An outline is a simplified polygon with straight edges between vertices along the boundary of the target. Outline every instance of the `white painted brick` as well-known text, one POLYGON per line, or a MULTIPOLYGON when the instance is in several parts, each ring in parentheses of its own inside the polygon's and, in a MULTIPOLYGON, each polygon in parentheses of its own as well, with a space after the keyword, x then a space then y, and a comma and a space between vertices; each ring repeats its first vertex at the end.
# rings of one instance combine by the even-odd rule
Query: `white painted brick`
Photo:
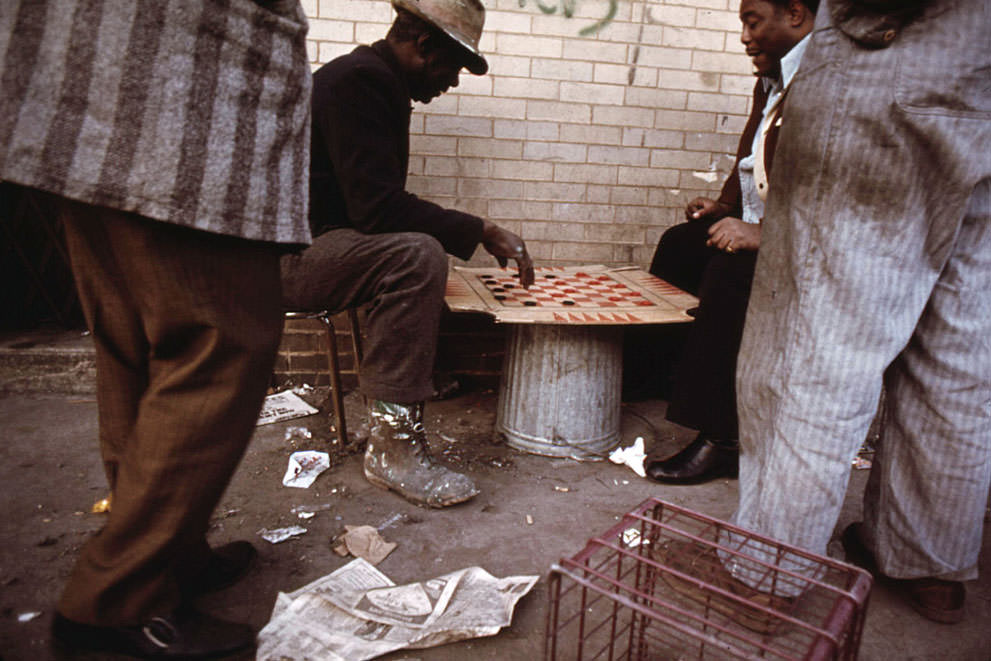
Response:
POLYGON ((457 114, 459 98, 456 94, 444 94, 426 103, 420 103, 418 102, 414 104, 414 115, 423 113, 438 114, 457 114))
POLYGON ((458 189, 459 195, 463 197, 518 199, 522 196, 524 184, 522 181, 497 180, 487 179, 460 178, 458 189))
POLYGON ((309 22, 308 38, 319 41, 329 41, 350 42, 354 40, 354 23, 349 21, 318 19, 311 19, 309 22))
POLYGON ((455 91, 450 91, 462 97, 467 96, 492 96, 493 85, 494 79, 489 75, 479 76, 473 75, 463 69, 459 77, 459 84, 455 91))
POLYGON ((609 43, 578 39, 571 39, 564 42, 563 55, 566 59, 584 60, 594 62, 623 63, 627 61, 628 45, 621 43, 609 43))
POLYGON ((312 63, 317 61, 319 56, 319 44, 316 42, 308 39, 306 42, 307 53, 307 57, 308 61, 312 63))
POLYGON ((304 12, 308 16, 317 16, 319 4, 318 0, 301 0, 301 6, 304 12))
POLYGON ((651 150, 646 148, 628 147, 616 147, 593 145, 588 148, 588 163, 599 163, 634 166, 649 166, 651 150))
POLYGON ((540 12, 534 12, 532 19, 532 27, 534 34, 557 36, 565 38, 579 38, 578 34, 581 28, 589 23, 584 20, 580 20, 573 17, 569 19, 560 12, 553 14, 544 14, 540 12))
POLYGON ((617 145, 621 144, 622 131, 621 127, 596 125, 566 124, 561 126, 560 141, 590 144, 617 145))
POLYGON ((360 22, 355 24, 355 42, 362 44, 371 44, 379 40, 384 38, 388 30, 388 25, 385 24, 360 22))
POLYGON ((584 228, 584 240, 614 244, 618 243, 635 244, 643 243, 645 236, 645 231, 642 225, 634 224, 586 224, 584 228))
POLYGON ((640 24, 614 22, 598 32, 596 37, 600 40, 610 42, 637 43, 642 41, 642 32, 640 24))
POLYGON ((525 76, 529 75, 531 66, 531 58, 522 56, 512 56, 502 55, 486 52, 485 55, 490 67, 487 76, 497 78, 504 76, 525 76))
POLYGON ((560 100, 567 102, 586 102, 596 104, 604 104, 619 105, 623 103, 624 95, 624 87, 617 85, 608 85, 589 83, 563 82, 560 88, 560 100))
POLYGON ((534 59, 531 66, 533 78, 545 78, 554 80, 587 81, 592 81, 595 62, 553 59, 534 59))
POLYGON ((558 38, 525 35, 499 34, 496 37, 496 45, 493 52, 503 55, 518 56, 547 57, 561 57, 563 50, 563 40, 558 38))
POLYGON ((699 110, 710 111, 741 115, 746 115, 750 98, 742 95, 735 95, 699 92, 689 92, 686 108, 690 110, 699 110))
POLYGON ((560 133, 561 125, 557 122, 550 122, 528 121, 526 128, 526 139, 533 141, 537 141, 554 142, 560 140, 560 133))
POLYGON ((697 25, 701 27, 703 26, 711 29, 722 30, 728 32, 738 32, 741 27, 739 15, 737 12, 727 11, 722 11, 711 9, 700 9, 697 13, 697 25))
POLYGON ((532 16, 516 12, 492 11, 487 11, 485 17, 485 22, 484 31, 489 33, 494 32, 514 33, 529 34, 533 33, 540 34, 547 34, 539 30, 532 30, 532 16))
POLYGON ((494 123, 493 134, 495 138, 501 138, 522 139, 526 138, 527 132, 527 122, 520 120, 514 120, 496 119, 494 123))
POLYGON ((696 9, 690 6, 678 6, 670 4, 651 4, 648 9, 650 22, 666 26, 674 26, 695 27, 696 9))
POLYGON ((713 131, 715 127, 715 114, 700 112, 684 112, 664 110, 656 110, 654 128, 679 130, 713 131))
POLYGON ((689 69, 691 64, 692 50, 684 48, 670 48, 648 45, 644 45, 639 48, 637 61, 638 65, 654 67, 664 69, 689 69))
POLYGON ((587 124, 590 120, 592 115, 592 109, 590 105, 586 104, 555 102, 547 102, 532 100, 527 102, 527 119, 567 122, 587 124))
POLYGON ((407 186, 410 191, 422 196, 427 197, 442 195, 448 195, 452 196, 456 193, 457 179, 453 178, 437 177, 411 176, 407 178, 407 186))
POLYGON ((553 242, 551 253, 553 259, 567 262, 594 263, 609 261, 613 253, 611 246, 607 244, 562 242, 553 242))
POLYGON ((522 142, 514 140, 502 140, 471 138, 458 138, 458 156, 474 156, 498 158, 519 159, 522 155, 522 142))
POLYGON ((619 65, 596 63, 594 67, 593 80, 598 83, 610 83, 622 85, 630 85, 644 87, 656 87, 657 75, 657 68, 628 64, 619 65), (632 83, 630 79, 632 73, 633 78, 632 83))
POLYGON ((660 44, 664 46, 685 49, 696 49, 704 51, 712 51, 721 52, 725 50, 726 40, 726 32, 702 29, 695 29, 680 27, 665 27, 660 44))
POLYGON ((586 198, 589 203, 596 204, 606 204, 610 203, 610 195, 612 188, 611 186, 601 185, 590 185, 592 184, 586 186, 586 198))
POLYGON ((746 75, 752 71, 752 65, 749 59, 739 54, 721 53, 702 51, 696 51, 692 58, 692 69, 701 71, 725 72, 746 75))
POLYGON ((551 215, 551 219, 574 222, 612 223, 615 213, 615 206, 607 204, 595 204, 576 202, 562 201, 554 203, 551 215))
POLYGON ((681 149, 684 145, 684 133, 680 131, 636 128, 623 128, 623 146, 681 149))
MULTIPOLYGON (((494 219, 516 219, 525 218, 522 200, 490 200, 487 212, 488 217, 494 219)), ((524 231, 533 224, 527 224, 523 229, 524 231)))
POLYGON ((654 208, 643 206, 616 206, 615 223, 622 223, 637 224, 643 226, 647 225, 653 221, 657 213, 654 208))
POLYGON ((537 219, 546 219, 550 218, 553 208, 553 203, 544 201, 524 200, 524 213, 526 218, 537 219))
POLYGON ((617 205, 645 205, 647 202, 647 197, 648 189, 644 187, 634 186, 614 186, 610 192, 610 203, 617 205))
POLYGON ((593 122, 597 124, 627 126, 638 126, 649 127, 654 124, 654 111, 646 108, 603 106, 594 106, 592 116, 593 122))
MULTIPOLYGON (((431 156, 423 159, 423 168, 417 172, 430 176, 438 176, 453 177, 458 175, 459 170, 458 159, 454 157, 438 157, 431 156)), ((410 171, 413 172, 412 166, 410 171)))
POLYGON ((497 78, 493 87, 493 93, 496 97, 548 99, 559 99, 559 83, 555 80, 535 80, 530 78, 504 77, 497 78))
POLYGON ((626 92, 625 105, 648 108, 663 108, 679 110, 686 108, 687 93, 681 90, 643 87, 627 87, 626 92))
POLYGON ((494 160, 492 164, 492 176, 498 179, 545 181, 552 181, 554 177, 554 171, 555 165, 551 163, 526 160, 494 160))
POLYGON ((484 137, 492 137, 492 120, 472 117, 427 115, 424 132, 427 134, 484 137))
POLYGON ((390 3, 370 0, 319 0, 319 17, 323 18, 388 23, 392 22, 394 15, 390 3))
POLYGON ((720 84, 719 91, 728 94, 744 94, 750 96, 752 94, 755 83, 755 77, 752 75, 735 75, 723 73, 720 77, 720 84))
POLYGON ((500 97, 496 97, 465 97, 460 99, 459 110, 461 114, 476 117, 487 117, 505 119, 523 119, 526 115, 526 101, 500 97))
POLYGON ((526 160, 556 161, 563 162, 585 162, 587 154, 587 147, 582 144, 573 144, 550 142, 543 142, 527 141, 523 149, 523 155, 526 160))
POLYGON ((611 165, 596 165, 561 163, 555 163, 553 179, 560 182, 599 184, 616 184, 618 167, 611 165))
POLYGON ((653 187, 678 185, 679 177, 679 171, 674 169, 666 169, 653 166, 649 168, 631 167, 624 167, 620 166, 617 173, 617 180, 620 184, 653 187))
POLYGON ((658 84, 660 88, 680 90, 716 92, 719 88, 722 75, 712 72, 705 72, 671 69, 660 69, 658 75, 658 84))
POLYGON ((738 135, 742 133, 746 125, 747 117, 740 115, 720 115, 717 119, 717 131, 721 133, 728 133, 734 135, 738 135))
POLYGON ((709 169, 711 155, 706 152, 695 152, 683 150, 658 149, 651 151, 650 167, 669 168, 683 170, 700 171, 709 169))
POLYGON ((351 43, 341 43, 319 42, 318 59, 319 63, 326 63, 342 55, 349 53, 355 48, 355 44, 351 43))
POLYGON ((726 134, 702 133, 687 133, 685 137, 685 149, 693 151, 709 151, 727 153, 735 153, 738 142, 738 135, 726 134))
POLYGON ((527 182, 524 187, 525 195, 527 199, 536 200, 559 201, 584 201, 585 188, 584 184, 559 183, 555 182, 527 182))
POLYGON ((535 240, 541 240, 550 241, 561 240, 574 241, 584 239, 584 234, 583 225, 575 223, 545 222, 532 222, 526 224, 523 237, 526 241, 535 240))
POLYGON ((450 137, 428 136, 417 135, 413 134, 410 138, 410 145, 411 153, 417 153, 431 155, 437 155, 450 156, 456 154, 457 144, 457 139, 450 137))

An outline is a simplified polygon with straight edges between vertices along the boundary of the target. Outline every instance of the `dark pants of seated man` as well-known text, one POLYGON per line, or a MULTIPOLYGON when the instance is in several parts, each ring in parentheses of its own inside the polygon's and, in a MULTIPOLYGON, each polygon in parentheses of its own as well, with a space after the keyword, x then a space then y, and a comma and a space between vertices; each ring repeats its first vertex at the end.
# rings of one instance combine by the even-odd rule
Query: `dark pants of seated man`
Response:
POLYGON ((364 234, 353 229, 341 228, 327 231, 314 239, 313 244, 300 253, 284 256, 281 262, 284 304, 287 309, 340 311, 368 304, 364 328, 366 343, 359 378, 361 393, 369 399, 408 404, 427 400, 433 393, 432 377, 448 267, 447 256, 439 242, 428 235, 420 233, 364 234))
POLYGON ((736 361, 742 335, 757 252, 744 251, 731 254, 705 246, 709 222, 691 221, 671 227, 661 238, 649 270, 653 274, 699 297, 699 306, 676 367, 670 402, 666 416, 670 421, 702 432, 711 438, 737 440, 738 429, 735 384, 736 361))

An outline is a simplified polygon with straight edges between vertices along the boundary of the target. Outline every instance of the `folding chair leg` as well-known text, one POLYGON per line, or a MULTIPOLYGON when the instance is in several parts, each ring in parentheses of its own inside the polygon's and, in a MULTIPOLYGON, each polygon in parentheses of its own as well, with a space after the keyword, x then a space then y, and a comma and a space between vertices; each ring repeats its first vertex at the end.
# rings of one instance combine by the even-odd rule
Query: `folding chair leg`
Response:
POLYGON ((327 328, 327 345, 328 363, 332 390, 332 401, 340 443, 342 448, 348 445, 347 431, 339 359, 336 341, 336 335, 334 326, 329 314, 318 317, 327 328))

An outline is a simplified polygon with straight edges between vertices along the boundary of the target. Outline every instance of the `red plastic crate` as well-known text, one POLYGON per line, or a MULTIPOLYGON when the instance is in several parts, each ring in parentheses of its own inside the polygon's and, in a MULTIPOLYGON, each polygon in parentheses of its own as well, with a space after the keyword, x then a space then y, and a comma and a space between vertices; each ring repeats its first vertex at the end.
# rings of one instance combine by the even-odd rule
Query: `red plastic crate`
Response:
POLYGON ((589 540, 583 551, 552 566, 544 657, 546 661, 579 659, 640 660, 694 659, 856 659, 872 580, 862 569, 770 540, 720 520, 651 498, 626 515, 611 530, 589 540), (746 582, 725 582, 728 566, 746 582))

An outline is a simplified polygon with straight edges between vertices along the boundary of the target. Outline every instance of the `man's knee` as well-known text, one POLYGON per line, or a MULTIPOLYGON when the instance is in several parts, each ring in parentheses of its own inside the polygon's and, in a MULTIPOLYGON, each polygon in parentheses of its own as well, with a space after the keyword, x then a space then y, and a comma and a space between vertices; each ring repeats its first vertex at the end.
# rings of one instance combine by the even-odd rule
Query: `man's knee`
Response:
POLYGON ((448 266, 448 260, 445 250, 434 237, 422 233, 410 232, 397 235, 400 240, 398 252, 403 270, 412 274, 419 280, 443 286, 446 281, 448 266))

